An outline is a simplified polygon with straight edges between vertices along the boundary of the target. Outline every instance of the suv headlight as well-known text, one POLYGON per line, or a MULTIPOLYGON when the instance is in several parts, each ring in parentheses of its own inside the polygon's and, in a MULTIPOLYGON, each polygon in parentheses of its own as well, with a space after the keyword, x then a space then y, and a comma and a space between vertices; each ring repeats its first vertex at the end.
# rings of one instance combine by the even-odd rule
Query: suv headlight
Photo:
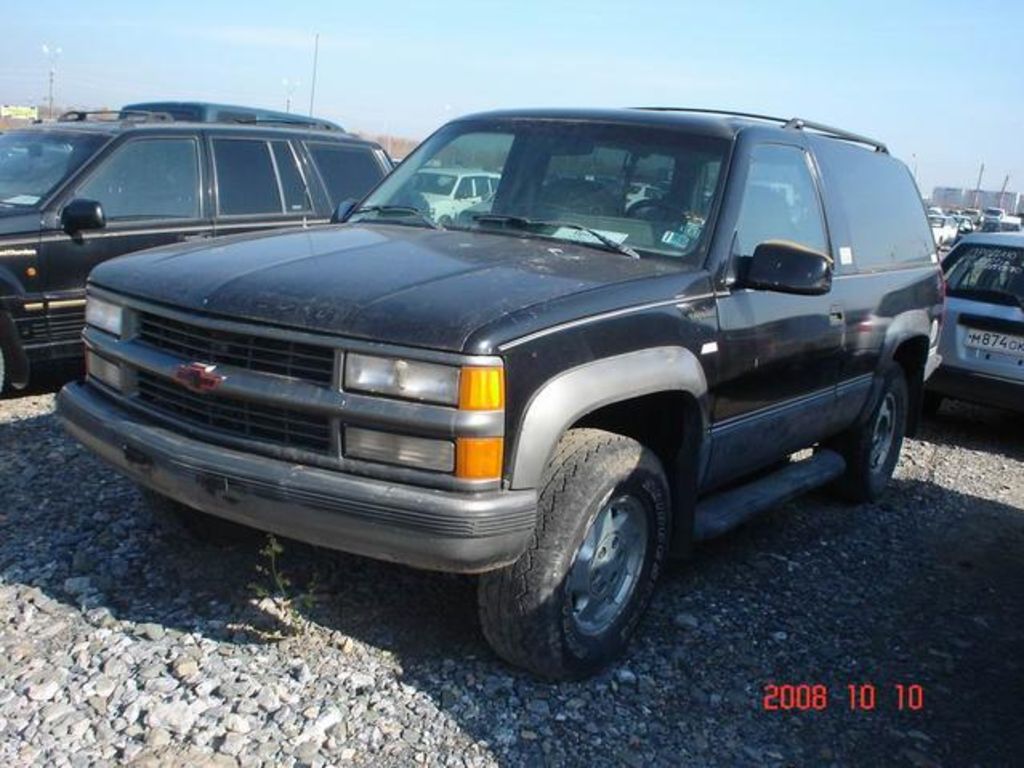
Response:
POLYGON ((432 363, 349 353, 345 358, 344 385, 346 389, 413 400, 451 405, 457 405, 459 396, 459 368, 432 363))
POLYGON ((119 337, 122 333, 124 307, 94 296, 87 296, 86 307, 86 324, 91 325, 119 337))

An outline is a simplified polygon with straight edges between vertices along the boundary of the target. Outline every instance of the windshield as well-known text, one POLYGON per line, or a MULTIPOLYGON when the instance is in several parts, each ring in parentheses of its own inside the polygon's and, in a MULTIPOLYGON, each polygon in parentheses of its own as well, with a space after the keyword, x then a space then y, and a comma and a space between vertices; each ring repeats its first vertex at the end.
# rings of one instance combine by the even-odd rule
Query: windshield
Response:
POLYGON ((433 194, 447 196, 451 193, 458 179, 457 175, 440 172, 423 170, 414 175, 410 182, 410 189, 427 194, 433 194))
POLYGON ((947 261, 947 291, 949 295, 967 298, 976 297, 980 294, 1003 294, 1012 304, 1015 297, 1017 303, 1024 304, 1024 250, 1017 248, 983 245, 967 245, 950 254, 947 261))
POLYGON ((363 207, 376 209, 352 215, 351 221, 381 221, 422 226, 427 223, 407 209, 415 209, 439 226, 461 230, 476 229, 569 241, 646 256, 688 257, 698 252, 718 189, 728 141, 649 127, 559 120, 506 119, 490 121, 461 121, 447 125, 430 138, 364 201, 363 207))
POLYGON ((58 134, 46 132, 15 132, 0 135, 0 206, 32 208, 44 199, 85 162, 108 137, 102 135, 80 134, 58 134))

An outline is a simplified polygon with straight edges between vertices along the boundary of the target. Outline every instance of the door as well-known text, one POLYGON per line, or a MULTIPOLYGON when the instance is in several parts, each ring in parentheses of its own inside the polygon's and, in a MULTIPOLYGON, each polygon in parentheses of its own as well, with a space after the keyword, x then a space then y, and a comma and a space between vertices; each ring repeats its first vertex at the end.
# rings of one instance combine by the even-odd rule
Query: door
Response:
MULTIPOLYGON (((830 295, 806 296, 747 289, 735 283, 717 298, 720 329, 718 348, 720 378, 712 401, 712 456, 704 487, 710 488, 760 468, 827 435, 833 415, 843 337, 843 315, 830 295)), ((739 274, 759 243, 770 240, 786 240, 826 254, 831 252, 816 179, 804 148, 786 144, 762 144, 752 148, 732 248, 732 274, 739 274)))
POLYGON ((202 170, 199 142, 195 136, 178 135, 129 139, 115 148, 90 171, 46 218, 47 229, 42 238, 40 253, 43 269, 49 343, 77 343, 84 320, 84 290, 88 273, 99 263, 113 257, 152 247, 210 235, 211 223, 205 213, 201 191, 202 170), (99 201, 104 211, 107 225, 98 229, 69 233, 60 230, 60 209, 74 198, 99 201))
POLYGON ((217 235, 301 225, 327 219, 315 212, 314 201, 294 148, 289 140, 213 135, 211 142, 216 194, 215 231, 217 235))

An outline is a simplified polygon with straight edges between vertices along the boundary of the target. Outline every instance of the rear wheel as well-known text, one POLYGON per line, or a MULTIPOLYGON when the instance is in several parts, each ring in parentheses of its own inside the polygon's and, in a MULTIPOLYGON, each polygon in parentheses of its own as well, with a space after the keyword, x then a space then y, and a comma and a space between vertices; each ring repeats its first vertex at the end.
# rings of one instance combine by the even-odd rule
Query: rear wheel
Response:
POLYGON ((669 517, 669 491, 662 467, 654 454, 632 439, 595 429, 572 430, 562 439, 542 484, 536 533, 528 549, 514 564, 480 577, 479 608, 483 632, 496 652, 509 662, 549 679, 576 679, 595 672, 622 652, 650 599, 667 550, 669 517))
POLYGON ((869 417, 862 423, 844 433, 832 441, 830 446, 843 456, 847 465, 845 473, 834 483, 833 488, 840 496, 855 502, 874 501, 880 496, 892 475, 899 456, 906 428, 908 393, 905 376, 900 365, 892 365, 884 375, 882 390, 869 417))
POLYGON ((143 504, 151 516, 161 527, 174 532, 184 532, 195 539, 217 545, 225 546, 253 539, 260 534, 255 529, 218 517, 201 512, 154 491, 142 489, 143 504))

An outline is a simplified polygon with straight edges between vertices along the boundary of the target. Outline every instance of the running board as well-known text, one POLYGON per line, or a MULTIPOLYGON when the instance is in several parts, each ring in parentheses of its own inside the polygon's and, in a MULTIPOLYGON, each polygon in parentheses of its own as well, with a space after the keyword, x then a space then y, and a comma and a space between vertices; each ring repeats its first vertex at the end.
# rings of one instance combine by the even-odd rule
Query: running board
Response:
POLYGON ((836 452, 829 450, 817 450, 812 457, 788 465, 748 484, 712 495, 698 502, 695 513, 694 539, 698 541, 710 539, 731 530, 756 514, 779 505, 831 481, 842 475, 846 467, 845 460, 836 452))

